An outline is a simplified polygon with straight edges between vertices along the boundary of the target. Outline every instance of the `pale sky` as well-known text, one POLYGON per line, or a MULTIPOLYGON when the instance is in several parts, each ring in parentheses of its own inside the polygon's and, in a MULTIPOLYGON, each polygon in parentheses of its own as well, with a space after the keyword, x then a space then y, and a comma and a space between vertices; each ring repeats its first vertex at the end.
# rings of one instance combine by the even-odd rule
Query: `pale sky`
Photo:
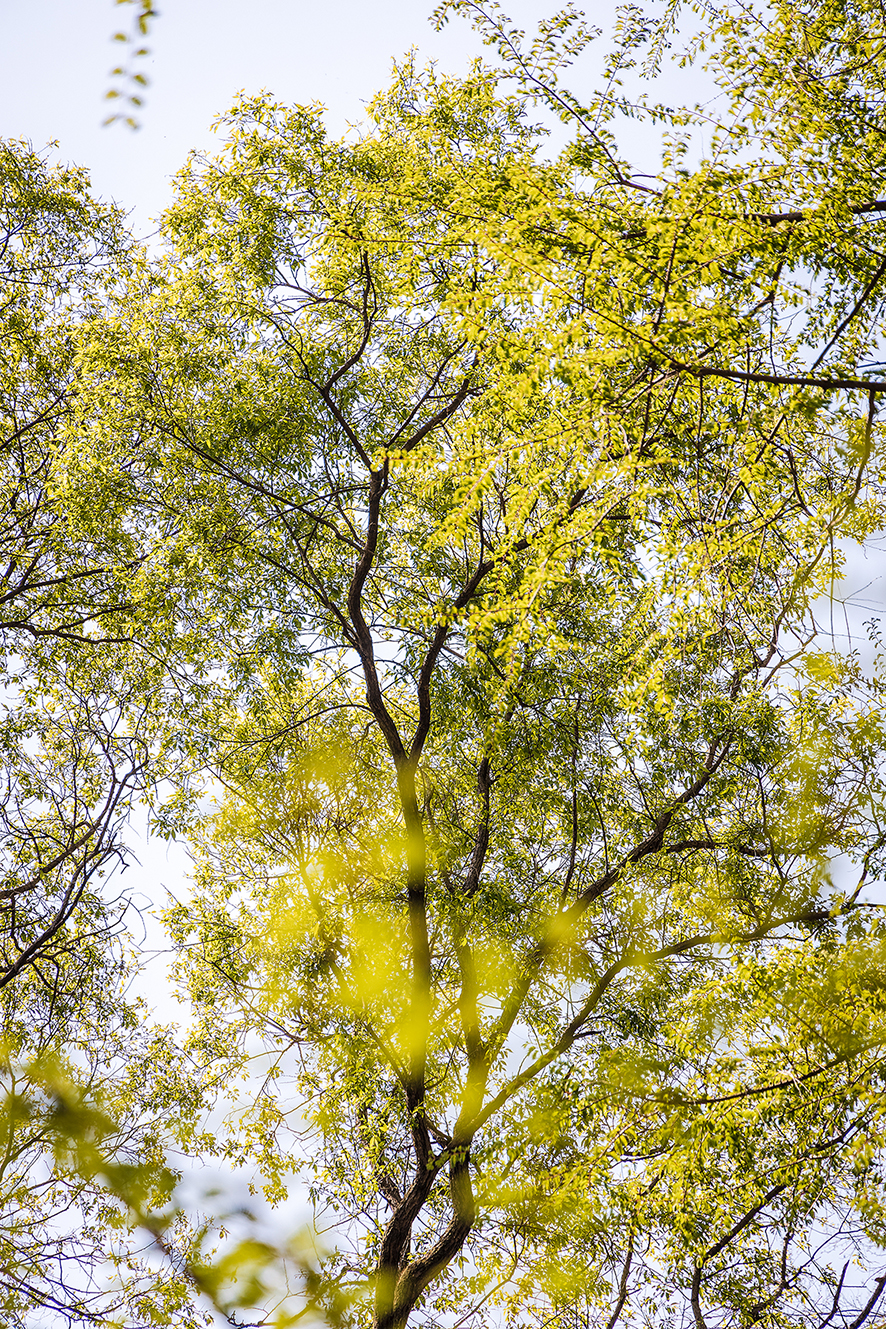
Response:
MULTIPOLYGON (((113 0, 0 0, 0 137, 28 138, 37 147, 58 139, 60 159, 89 167, 96 193, 134 211, 133 224, 143 234, 168 199, 168 181, 193 147, 212 147, 210 124, 233 100, 238 91, 268 90, 285 103, 321 102, 329 108, 328 124, 335 133, 361 118, 366 101, 389 81, 392 61, 415 47, 422 63, 435 59, 443 71, 458 73, 484 48, 466 20, 455 18, 441 34, 427 21, 435 0, 211 0, 156 0, 160 15, 149 34, 150 58, 140 63, 151 80, 137 133, 121 125, 101 128, 111 106, 102 98, 114 81, 109 74, 122 49, 110 40, 115 28, 131 28, 134 4, 114 5, 113 0)), ((527 29, 559 7, 555 0, 508 0, 507 12, 527 29)), ((600 25, 610 28, 616 0, 589 8, 600 25)))

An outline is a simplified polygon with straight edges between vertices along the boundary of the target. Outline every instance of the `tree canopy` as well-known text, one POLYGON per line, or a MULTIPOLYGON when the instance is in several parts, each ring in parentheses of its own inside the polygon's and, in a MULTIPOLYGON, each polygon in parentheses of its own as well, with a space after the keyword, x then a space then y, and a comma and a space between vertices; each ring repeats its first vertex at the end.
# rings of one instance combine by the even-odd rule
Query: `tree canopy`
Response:
POLYGON ((246 1305, 281 1327, 308 1313, 350 1325, 764 1326, 879 1324, 886 1308, 884 1118, 883 671, 876 620, 865 652, 830 627, 846 549, 873 541, 884 524, 881 332, 886 266, 886 18, 872 2, 621 11, 598 95, 569 90, 563 72, 596 36, 570 7, 526 39, 494 5, 457 0, 437 12, 473 17, 494 58, 459 80, 404 64, 359 131, 330 139, 319 111, 246 96, 221 120, 222 153, 193 156, 178 178, 160 249, 142 252, 74 184, 10 144, 5 172, 31 172, 45 256, 8 305, 8 691, 9 1001, 52 1001, 33 1023, 68 1060, 62 1101, 24 1041, 6 1054, 11 1098, 28 1122, 48 1103, 58 1185, 89 1184, 111 1227, 127 1209, 167 1257, 141 1310, 100 1309, 99 1324, 199 1315, 198 1291, 234 1320, 246 1305), (90 876, 118 849, 115 824, 136 794, 151 801, 154 828, 192 846, 195 886, 167 914, 188 1021, 183 1049, 145 1022, 139 1052, 118 1042, 100 1056, 109 1084, 98 1117, 56 1120, 58 1101, 93 1102, 64 1001, 110 1002, 108 1030, 144 1019, 104 988, 114 909, 90 876), (200 1150, 251 1168, 273 1203, 303 1184, 331 1246, 321 1257, 290 1256, 303 1290, 282 1295, 287 1258, 255 1241, 211 1262, 206 1226, 175 1207, 176 1153, 200 1150), (657 71, 680 40, 720 91, 705 107, 670 109, 653 101, 657 71), (646 125, 651 162, 628 162, 617 137, 628 116, 646 125), (14 1087, 27 1055, 44 1100, 14 1087), (547 149, 552 116, 567 126, 563 150, 547 149), (113 1131, 133 1138, 129 1173, 113 1131))

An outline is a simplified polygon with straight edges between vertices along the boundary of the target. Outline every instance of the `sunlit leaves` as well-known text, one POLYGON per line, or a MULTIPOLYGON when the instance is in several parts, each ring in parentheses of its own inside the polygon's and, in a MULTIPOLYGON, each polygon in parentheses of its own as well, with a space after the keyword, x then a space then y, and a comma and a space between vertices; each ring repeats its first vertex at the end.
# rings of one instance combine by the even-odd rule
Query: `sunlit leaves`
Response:
MULTIPOLYGON (((884 172, 875 135, 851 165, 849 129, 879 118, 880 56, 859 48, 862 10, 722 10, 700 23, 724 106, 647 113, 668 131, 658 175, 633 176, 614 144, 630 76, 657 68, 676 20, 621 10, 607 87, 584 104, 557 80, 592 36, 568 8, 530 42, 496 8, 471 5, 503 67, 454 80, 404 65, 359 132, 332 141, 317 110, 246 97, 221 121, 221 154, 193 157, 179 178, 161 255, 134 258, 108 309, 83 324, 61 491, 75 530, 139 555, 131 583, 157 620, 151 648, 166 664, 151 695, 176 790, 155 824, 190 836, 197 856, 194 897, 169 911, 179 981, 194 1005, 188 1052, 238 1097, 218 1144, 236 1164, 255 1158, 276 1201, 299 1169, 342 1242, 323 1267, 385 1329, 487 1305, 514 1325, 583 1313, 598 1323, 665 1323, 681 1315, 780 1326, 826 1312, 840 1277, 817 1232, 849 1260, 882 1230, 881 935, 866 889, 882 859, 882 683, 825 643, 815 615, 839 574, 841 542, 874 534, 883 518, 880 340, 884 172), (529 117, 535 99, 574 126, 575 142, 548 161, 529 117), (852 55, 852 71, 838 68, 837 31, 852 55)), ((244 1286, 261 1298, 267 1250, 243 1247, 244 1286)))

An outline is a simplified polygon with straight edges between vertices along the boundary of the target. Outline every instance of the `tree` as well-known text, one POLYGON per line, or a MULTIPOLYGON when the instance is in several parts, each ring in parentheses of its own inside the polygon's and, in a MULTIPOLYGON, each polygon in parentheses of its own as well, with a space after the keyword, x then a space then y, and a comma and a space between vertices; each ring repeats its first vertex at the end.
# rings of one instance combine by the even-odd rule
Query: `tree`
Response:
MULTIPOLYGON (((164 672, 162 643, 152 643, 147 627, 155 612, 150 593, 138 591, 139 555, 78 531, 67 519, 63 495, 66 447, 77 448, 76 434, 64 441, 75 401, 77 329, 102 310, 127 264, 130 243, 117 212, 93 201, 84 172, 51 166, 25 143, 3 142, 0 146, 0 682, 2 778, 0 789, 0 1213, 0 1303, 4 1325, 107 1324, 116 1316, 194 1321, 189 1286, 176 1269, 158 1269, 142 1238, 133 1241, 127 1227, 128 1206, 86 1166, 89 1142, 103 1139, 118 1186, 157 1208, 167 1204, 173 1180, 163 1156, 177 1132, 163 1125, 170 1091, 177 1085, 178 1128, 192 1122, 196 1102, 168 1034, 152 1024, 144 1005, 129 992, 134 968, 125 894, 108 879, 126 857, 123 826, 135 800, 164 769, 164 744, 151 719, 150 698, 164 672)), ((168 1234, 188 1247, 186 1224, 179 1218, 168 1234)))
POLYGON ((81 337, 76 451, 65 454, 74 529, 135 540, 169 582, 168 635, 203 626, 194 658, 213 671, 182 712, 193 770, 211 771, 219 805, 198 824, 199 779, 160 816, 200 841, 196 898, 170 914, 197 1020, 190 1047, 218 1076, 250 1071, 261 1039, 262 1088, 228 1144, 234 1158, 258 1157, 272 1198, 302 1166, 319 1209, 343 1232, 325 1276, 356 1294, 350 1317, 385 1329, 503 1315, 512 1323, 875 1324, 886 1280, 875 1268, 883 1233, 883 923, 866 887, 882 873, 882 680, 823 634, 817 615, 840 573, 843 541, 868 539, 883 525, 879 345, 884 254, 883 16, 867 3, 719 9, 698 32, 724 93, 721 113, 645 111, 668 127, 661 173, 635 176, 613 139, 616 111, 638 108, 617 83, 647 41, 655 63, 668 30, 625 17, 605 93, 585 106, 558 82, 558 68, 585 40, 567 11, 529 47, 496 10, 470 2, 504 65, 459 83, 404 68, 361 137, 329 142, 316 112, 247 98, 226 119, 222 157, 191 160, 165 224, 168 253, 137 268, 114 317, 96 317, 81 337), (572 121, 576 137, 560 158, 544 161, 528 116, 531 95, 572 121), (708 147, 690 166, 698 126, 708 147))
POLYGON ((2 616, 4 709, 2 826, 5 863, 1 896, 0 986, 8 985, 29 965, 40 963, 52 971, 54 948, 71 946, 66 927, 81 905, 95 928, 95 911, 85 894, 91 880, 117 851, 115 832, 120 810, 142 767, 137 735, 122 741, 116 736, 111 701, 102 688, 86 689, 76 665, 87 655, 93 672, 103 629, 118 626, 128 607, 98 547, 75 542, 53 495, 58 473, 59 427, 74 394, 72 325, 100 300, 108 264, 126 248, 118 216, 90 201, 81 172, 53 170, 23 145, 3 144, 0 149, 3 310, 0 403, 3 425, 2 472, 2 616))

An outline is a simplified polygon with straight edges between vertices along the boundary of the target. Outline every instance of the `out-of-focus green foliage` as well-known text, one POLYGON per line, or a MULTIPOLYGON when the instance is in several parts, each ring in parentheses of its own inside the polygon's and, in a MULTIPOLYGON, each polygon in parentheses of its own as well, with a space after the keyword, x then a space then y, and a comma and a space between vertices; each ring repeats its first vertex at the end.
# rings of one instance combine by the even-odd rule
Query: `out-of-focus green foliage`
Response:
MULTIPOLYGON (((194 897, 169 911, 181 983, 194 1006, 188 1046, 197 1078, 229 1088, 232 1108, 210 1147, 261 1171, 267 1197, 280 1202, 298 1172, 336 1243, 324 1257, 297 1247, 290 1265, 309 1297, 285 1297, 285 1254, 255 1240, 210 1258, 191 1228, 181 1268, 226 1314, 259 1302, 272 1324, 321 1313, 342 1324, 779 1326, 877 1323, 884 1289, 884 930, 876 893, 884 870, 882 661, 836 644, 819 620, 851 542, 873 542, 884 525, 882 321, 886 272, 886 29, 873 3, 621 12, 601 94, 582 100, 560 78, 594 35, 567 9, 527 41, 495 7, 466 0, 442 7, 474 16, 499 63, 459 81, 404 66, 360 133, 330 140, 318 111, 246 97, 222 120, 222 154, 193 158, 179 178, 161 255, 129 254, 102 300, 76 320, 76 390, 53 453, 53 497, 73 541, 107 550, 108 585, 127 587, 128 636, 97 656, 145 706, 150 767, 175 793, 154 807, 158 830, 191 838, 198 864, 194 897), (655 72, 686 27, 721 97, 695 112, 653 105, 655 72), (664 153, 640 176, 617 144, 621 117, 637 116, 664 153), (574 131, 565 150, 548 156, 533 117, 554 112, 574 131)), ((104 1161, 92 1168, 160 1245, 177 1209, 145 1162, 143 1198, 104 1161)), ((172 1119, 195 1113, 170 1053, 168 1098, 172 1119)), ((70 1166, 89 1173, 88 1151, 76 1143, 70 1166)))
POLYGON ((180 1074, 180 1057, 169 1037, 151 1026, 145 1004, 126 999, 124 966, 96 945, 90 951, 81 940, 78 960, 91 960, 90 988, 82 993, 58 993, 50 1008, 35 971, 29 971, 3 999, 4 1044, 0 1053, 0 1112, 2 1147, 0 1241, 0 1310, 7 1325, 29 1329, 36 1324, 70 1325, 195 1324, 207 1322, 194 1305, 194 1286, 184 1264, 196 1241, 189 1219, 170 1204, 176 1177, 165 1162, 172 1143, 194 1142, 194 1108, 199 1105, 200 1091, 180 1074), (157 1238, 170 1258, 158 1260, 157 1238), (159 1229, 157 1214, 170 1216, 159 1229), (168 1120, 174 1102, 175 1123, 168 1120))
POLYGON ((119 30, 113 34, 112 40, 119 44, 118 48, 123 54, 110 72, 115 84, 105 93, 105 98, 121 109, 114 109, 104 122, 106 126, 122 121, 127 127, 134 130, 140 127, 139 117, 148 81, 141 63, 151 52, 145 43, 150 31, 151 23, 158 15, 151 0, 113 0, 116 6, 136 4, 136 11, 131 31, 119 30))

